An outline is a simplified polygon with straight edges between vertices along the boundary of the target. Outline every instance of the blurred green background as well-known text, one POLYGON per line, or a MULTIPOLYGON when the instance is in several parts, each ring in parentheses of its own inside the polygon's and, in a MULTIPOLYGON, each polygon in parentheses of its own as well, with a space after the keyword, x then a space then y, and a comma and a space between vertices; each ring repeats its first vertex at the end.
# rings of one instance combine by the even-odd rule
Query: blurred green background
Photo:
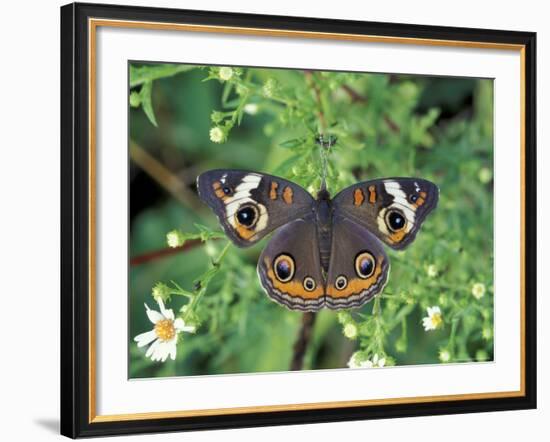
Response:
MULTIPOLYGON (((130 67, 130 208, 129 377, 144 377, 236 373, 288 370, 302 316, 270 301, 259 286, 255 266, 266 239, 246 251, 232 246, 187 319, 198 326, 196 334, 180 334, 175 361, 152 362, 132 339, 137 335, 152 329, 143 305, 159 310, 151 292, 156 283, 176 284, 197 295, 197 278, 211 267, 211 260, 227 244, 225 239, 212 240, 187 250, 167 249, 166 234, 173 229, 196 234, 195 222, 219 232, 215 215, 197 198, 195 180, 198 174, 211 168, 240 168, 276 174, 297 182, 315 193, 320 181, 319 146, 313 141, 317 133, 332 134, 338 140, 329 157, 329 191, 333 194, 349 184, 368 179, 393 176, 415 176, 431 180, 440 187, 440 206, 429 216, 414 243, 403 252, 387 250, 393 267, 384 293, 359 310, 346 312, 320 311, 305 355, 304 369, 344 368, 355 354, 356 362, 384 358, 386 365, 399 365, 493 360, 493 133, 493 80, 379 74, 133 63, 130 67), (440 307, 442 321, 435 330, 425 331, 422 321, 431 305, 440 307)), ((174 295, 166 304, 177 314, 188 298, 174 295)))

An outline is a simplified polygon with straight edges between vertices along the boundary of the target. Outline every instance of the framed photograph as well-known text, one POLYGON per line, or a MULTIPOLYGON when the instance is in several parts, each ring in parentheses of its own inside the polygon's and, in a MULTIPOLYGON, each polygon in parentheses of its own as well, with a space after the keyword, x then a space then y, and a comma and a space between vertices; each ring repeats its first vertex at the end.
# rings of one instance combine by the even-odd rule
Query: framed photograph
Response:
POLYGON ((288 424, 536 408, 535 33, 87 4, 70 4, 61 8, 61 147, 62 151, 61 312, 61 433, 73 437, 288 424))

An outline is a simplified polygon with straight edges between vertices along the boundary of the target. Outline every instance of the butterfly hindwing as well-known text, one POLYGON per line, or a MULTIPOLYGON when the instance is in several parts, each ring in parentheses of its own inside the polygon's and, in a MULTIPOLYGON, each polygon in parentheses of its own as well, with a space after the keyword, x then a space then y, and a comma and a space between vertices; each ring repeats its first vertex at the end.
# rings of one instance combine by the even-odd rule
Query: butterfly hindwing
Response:
POLYGON ((351 186, 338 193, 333 200, 335 212, 366 228, 391 247, 395 249, 403 249, 413 241, 422 223, 426 217, 437 205, 439 194, 438 186, 429 181, 417 178, 386 178, 363 182, 351 186))
POLYGON ((292 310, 309 311, 316 311, 325 306, 325 290, 320 261, 318 241, 316 227, 313 214, 306 217, 293 221, 278 230, 271 239, 260 256, 257 269, 261 284, 270 298, 292 310))
POLYGON ((237 246, 247 247, 255 243, 275 229, 311 212, 315 201, 307 191, 295 184, 278 177, 258 173, 239 170, 221 170, 208 171, 200 175, 197 179, 197 186, 200 198, 210 206, 217 216, 226 234, 237 246))
POLYGON ((330 263, 327 277, 326 292, 326 307, 333 309, 340 309, 357 308, 370 300, 383 289, 389 275, 390 264, 387 256, 380 241, 365 228, 342 216, 335 216, 333 226, 333 237, 330 263))

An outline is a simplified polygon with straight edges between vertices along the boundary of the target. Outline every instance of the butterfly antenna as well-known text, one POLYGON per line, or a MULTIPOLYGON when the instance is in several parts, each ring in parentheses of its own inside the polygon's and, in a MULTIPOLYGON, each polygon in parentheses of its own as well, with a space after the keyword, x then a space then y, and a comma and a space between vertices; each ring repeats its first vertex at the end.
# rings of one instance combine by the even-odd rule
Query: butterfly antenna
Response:
POLYGON ((329 135, 326 140, 323 135, 319 135, 318 140, 318 144, 320 145, 321 165, 322 168, 321 173, 321 183, 320 192, 326 192, 327 190, 326 179, 327 175, 328 163, 328 155, 332 146, 335 142, 335 137, 329 135))
POLYGON ((326 148, 323 143, 322 145, 321 143, 321 153, 322 167, 321 182, 320 191, 322 192, 327 190, 326 182, 327 170, 327 155, 326 148))

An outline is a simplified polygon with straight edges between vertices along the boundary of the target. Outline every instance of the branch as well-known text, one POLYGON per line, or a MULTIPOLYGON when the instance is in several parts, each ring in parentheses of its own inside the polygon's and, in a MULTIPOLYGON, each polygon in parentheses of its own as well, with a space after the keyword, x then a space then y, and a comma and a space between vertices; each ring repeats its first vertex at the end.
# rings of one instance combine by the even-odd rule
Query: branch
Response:
POLYGON ((185 186, 184 182, 175 175, 148 152, 132 140, 130 142, 130 158, 145 172, 163 188, 178 201, 184 205, 193 208, 200 208, 199 203, 195 195, 185 186))
POLYGON ((322 107, 322 103, 321 92, 319 88, 315 82, 313 78, 313 74, 310 70, 305 70, 304 73, 306 78, 306 82, 310 88, 314 91, 317 104, 318 104, 318 117, 321 128, 321 135, 325 134, 327 127, 325 116, 322 107))
MULTIPOLYGON (((367 97, 360 94, 348 85, 342 85, 342 89, 347 93, 353 103, 357 103, 357 102, 366 104, 368 101, 367 97)), ((387 114, 384 114, 383 117, 384 120, 392 132, 396 133, 396 134, 400 132, 400 128, 397 123, 390 118, 387 114)))
POLYGON ((304 357, 311 338, 313 328, 316 317, 316 313, 312 312, 304 312, 302 318, 302 324, 296 341, 294 345, 294 351, 290 367, 290 370, 294 371, 303 370, 304 357))
MULTIPOLYGON (((202 241, 199 239, 187 240, 183 246, 173 248, 169 247, 149 252, 130 258, 130 266, 137 266, 143 264, 162 258, 170 256, 177 253, 183 253, 195 248, 201 245, 202 241)), ((218 238, 211 238, 211 240, 215 240, 218 238)))

